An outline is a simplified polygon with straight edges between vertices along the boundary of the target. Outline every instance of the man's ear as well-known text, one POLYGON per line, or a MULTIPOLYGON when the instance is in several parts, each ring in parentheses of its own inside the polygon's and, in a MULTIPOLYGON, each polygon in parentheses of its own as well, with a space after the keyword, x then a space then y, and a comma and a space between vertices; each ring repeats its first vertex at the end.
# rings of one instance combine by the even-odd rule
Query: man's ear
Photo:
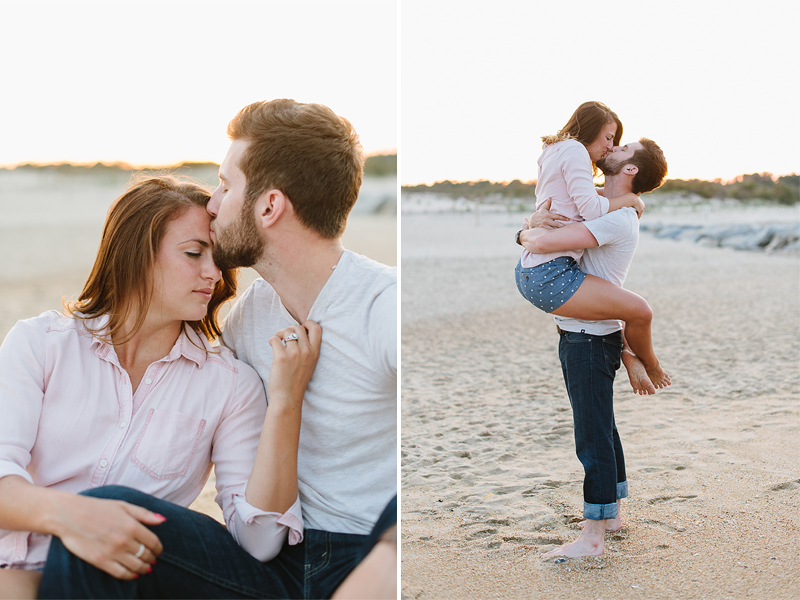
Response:
POLYGON ((630 176, 635 176, 638 172, 638 167, 632 164, 628 164, 623 167, 622 172, 624 174, 630 176))
POLYGON ((277 223, 286 212, 289 207, 288 203, 289 199, 284 193, 277 189, 270 189, 262 194, 255 203, 255 218, 264 228, 269 227, 277 223))

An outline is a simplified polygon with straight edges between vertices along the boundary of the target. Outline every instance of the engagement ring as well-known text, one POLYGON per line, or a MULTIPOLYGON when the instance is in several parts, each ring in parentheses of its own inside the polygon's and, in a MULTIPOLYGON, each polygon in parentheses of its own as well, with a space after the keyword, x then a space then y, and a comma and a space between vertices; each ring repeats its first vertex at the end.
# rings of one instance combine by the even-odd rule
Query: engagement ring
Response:
POLYGON ((293 341, 298 341, 298 335, 295 333, 291 333, 284 338, 284 342, 293 341))
POLYGON ((145 545, 140 543, 140 546, 138 550, 134 555, 136 558, 140 558, 144 552, 145 550, 145 545))

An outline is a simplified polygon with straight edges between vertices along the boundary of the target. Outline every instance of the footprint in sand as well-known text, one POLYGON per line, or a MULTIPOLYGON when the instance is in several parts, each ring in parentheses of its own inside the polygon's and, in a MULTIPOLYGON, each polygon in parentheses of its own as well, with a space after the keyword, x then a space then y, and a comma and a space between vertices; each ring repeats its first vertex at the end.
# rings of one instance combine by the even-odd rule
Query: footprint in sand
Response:
POLYGON ((771 491, 781 491, 792 490, 797 489, 800 485, 800 479, 784 482, 773 486, 768 489, 771 491))
POLYGON ((660 496, 646 500, 651 505, 663 502, 683 502, 689 499, 695 498, 698 496, 695 494, 688 494, 686 495, 660 496))
POLYGON ((476 540, 484 538, 498 533, 498 530, 489 528, 490 529, 483 529, 472 533, 465 538, 468 540, 476 540))

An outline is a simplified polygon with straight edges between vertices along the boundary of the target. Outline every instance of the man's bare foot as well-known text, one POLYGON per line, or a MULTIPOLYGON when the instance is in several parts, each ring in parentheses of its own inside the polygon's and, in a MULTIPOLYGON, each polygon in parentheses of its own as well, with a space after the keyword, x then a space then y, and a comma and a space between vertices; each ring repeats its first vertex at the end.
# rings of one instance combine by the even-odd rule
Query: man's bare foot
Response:
POLYGON ((587 520, 582 532, 576 540, 544 554, 543 557, 563 556, 570 557, 597 556, 602 555, 604 551, 604 543, 605 521, 587 520))
MULTIPOLYGON (((616 503, 618 508, 617 515, 614 519, 609 519, 605 520, 605 531, 611 532, 615 532, 620 530, 624 525, 621 516, 621 500, 617 499, 616 503)), ((583 529, 587 523, 592 523, 592 520, 587 519, 579 523, 578 526, 583 529)))
MULTIPOLYGON (((608 532, 615 532, 621 530, 624 524, 620 516, 618 516, 614 519, 610 519, 606 520, 605 531, 608 532)), ((585 520, 578 523, 578 527, 583 528, 585 527, 586 523, 591 522, 590 520, 585 520)))

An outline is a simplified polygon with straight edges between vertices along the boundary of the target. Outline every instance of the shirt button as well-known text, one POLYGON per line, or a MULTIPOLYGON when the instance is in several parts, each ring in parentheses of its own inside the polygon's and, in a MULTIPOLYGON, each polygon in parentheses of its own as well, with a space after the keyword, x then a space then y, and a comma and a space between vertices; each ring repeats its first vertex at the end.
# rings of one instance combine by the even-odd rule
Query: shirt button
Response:
POLYGON ((124 420, 123 422, 120 423, 120 428, 125 428, 127 424, 124 420))
POLYGON ((108 461, 104 459, 100 461, 100 465, 103 469, 104 468, 108 465, 108 461))
POLYGON ((152 383, 152 379, 148 378, 145 381, 145 383, 149 385, 150 384, 152 383))

